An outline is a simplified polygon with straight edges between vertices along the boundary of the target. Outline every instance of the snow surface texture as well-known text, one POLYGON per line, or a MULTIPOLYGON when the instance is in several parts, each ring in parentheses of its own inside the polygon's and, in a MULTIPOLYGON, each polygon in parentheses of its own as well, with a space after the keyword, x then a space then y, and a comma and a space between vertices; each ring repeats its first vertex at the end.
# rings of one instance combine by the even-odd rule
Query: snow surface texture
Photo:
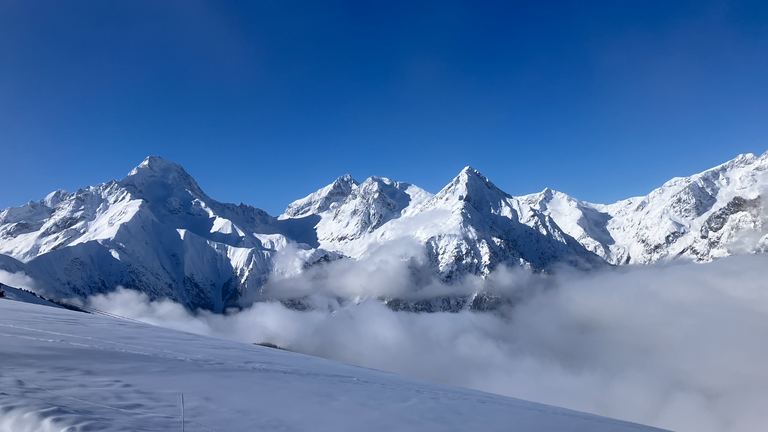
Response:
MULTIPOLYGON (((673 179, 645 197, 632 198, 609 205, 587 203, 551 190, 518 198, 506 194, 469 166, 435 196, 413 185, 374 176, 360 183, 347 176, 292 204, 277 219, 252 206, 221 203, 209 198, 180 166, 157 157, 149 157, 123 179, 71 193, 56 190, 43 200, 0 212, 0 269, 15 273, 24 271, 56 298, 85 297, 123 286, 145 292, 153 299, 170 298, 187 306, 220 312, 230 306, 245 306, 262 297, 265 282, 276 275, 297 275, 313 265, 341 259, 365 259, 387 250, 398 259, 411 260, 414 274, 455 282, 470 275, 485 276, 502 265, 547 272, 562 264, 586 270, 608 264, 649 264, 681 258, 704 262, 727 256, 768 251, 768 213, 764 197, 768 184, 768 152, 760 157, 748 154, 692 177, 673 179)), ((474 301, 449 302, 448 308, 472 307, 474 301)))
POLYGON ((0 299, 0 350, 3 360, 0 370, 0 432, 53 431, 270 431, 395 431, 554 431, 609 432, 659 430, 644 426, 490 394, 443 385, 275 349, 214 339, 142 324, 0 299))

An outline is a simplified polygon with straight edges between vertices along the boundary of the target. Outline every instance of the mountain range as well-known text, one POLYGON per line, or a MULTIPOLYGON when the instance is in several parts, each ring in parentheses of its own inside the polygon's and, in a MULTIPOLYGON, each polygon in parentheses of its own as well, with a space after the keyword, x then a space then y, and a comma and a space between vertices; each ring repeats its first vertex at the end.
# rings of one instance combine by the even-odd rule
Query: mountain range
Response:
MULTIPOLYGON (((768 152, 758 157, 750 153, 693 176, 673 179, 646 195, 606 205, 589 203, 549 189, 526 196, 510 196, 477 171, 468 166, 435 195, 416 186, 375 176, 360 183, 348 175, 287 206, 284 214, 274 217, 255 207, 222 203, 210 198, 180 165, 151 155, 123 178, 72 192, 57 190, 43 199, 0 211, 0 270, 22 272, 37 282, 37 289, 54 298, 86 297, 122 286, 144 292, 152 299, 169 298, 191 309, 200 308, 220 313, 227 308, 247 306, 275 274, 287 276, 337 260, 361 260, 389 247, 398 260, 416 259, 430 275, 449 285, 470 275, 484 277, 503 266, 547 273, 565 265, 587 271, 605 266, 643 265, 680 260, 704 262, 727 256, 768 251, 768 210, 764 199, 768 185, 768 152)), ((472 304, 459 302, 459 309, 472 304)))

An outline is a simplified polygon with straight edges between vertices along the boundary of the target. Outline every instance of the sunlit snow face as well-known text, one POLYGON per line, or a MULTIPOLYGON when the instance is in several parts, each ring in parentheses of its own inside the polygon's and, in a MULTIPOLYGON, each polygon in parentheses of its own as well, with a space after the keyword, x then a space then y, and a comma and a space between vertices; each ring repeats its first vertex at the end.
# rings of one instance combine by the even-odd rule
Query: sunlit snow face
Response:
MULTIPOLYGON (((768 416, 763 409, 768 403, 768 372, 763 364, 768 352, 765 336, 768 332, 768 259, 764 256, 742 256, 707 264, 613 269, 591 274, 563 272, 544 281, 521 271, 499 271, 486 280, 499 291, 518 295, 521 303, 497 313, 472 312, 421 314, 393 312, 374 299, 340 306, 330 301, 325 307, 308 312, 290 311, 278 303, 259 303, 239 313, 220 315, 199 311, 193 315, 171 301, 150 302, 144 294, 123 290, 90 298, 91 306, 160 325, 245 342, 270 342, 300 352, 434 380, 658 426, 679 431, 755 431, 768 427, 768 416)), ((395 270, 405 262, 381 261, 363 268, 328 267, 323 279, 344 278, 339 272, 351 272, 357 277, 361 293, 383 274, 394 275, 383 280, 398 283, 395 270)), ((294 278, 298 291, 314 279, 294 278)), ((478 286, 462 287, 468 291, 478 286)))

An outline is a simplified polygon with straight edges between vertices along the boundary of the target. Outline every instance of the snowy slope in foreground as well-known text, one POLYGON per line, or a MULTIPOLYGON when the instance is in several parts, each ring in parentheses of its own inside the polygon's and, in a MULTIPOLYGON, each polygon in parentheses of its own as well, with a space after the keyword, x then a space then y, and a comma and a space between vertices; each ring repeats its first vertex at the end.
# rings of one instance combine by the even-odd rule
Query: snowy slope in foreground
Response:
POLYGON ((182 429, 180 401, 183 392, 185 431, 359 431, 423 431, 436 430, 529 431, 638 432, 658 429, 476 391, 453 387, 284 351, 198 336, 137 323, 0 299, 0 431, 165 431, 182 429))
POLYGON ((19 289, 0 284, 0 290, 2 290, 4 294, 4 299, 13 300, 28 303, 42 305, 50 307, 61 308, 62 307, 26 291, 19 289))

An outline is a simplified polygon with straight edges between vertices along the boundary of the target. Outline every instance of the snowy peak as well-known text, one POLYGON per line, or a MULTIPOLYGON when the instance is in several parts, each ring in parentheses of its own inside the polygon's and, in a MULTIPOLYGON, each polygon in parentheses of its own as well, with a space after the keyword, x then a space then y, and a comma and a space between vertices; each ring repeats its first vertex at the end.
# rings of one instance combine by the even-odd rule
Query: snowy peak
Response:
POLYGON ((166 160, 159 156, 149 156, 136 167, 128 174, 128 177, 137 176, 164 176, 168 177, 181 175, 186 173, 182 166, 174 162, 166 160))
POLYGON ((498 208, 500 202, 512 197, 498 188, 488 179, 478 171, 469 166, 467 166, 447 185, 430 200, 430 202, 426 203, 423 210, 428 210, 432 208, 450 208, 455 209, 467 206, 471 206, 477 211, 482 213, 492 208, 498 208))
POLYGON ((553 190, 549 188, 545 188, 543 191, 537 194, 532 194, 521 198, 523 199, 531 205, 535 205, 539 210, 546 210, 549 204, 555 200, 576 200, 563 193, 553 190))
POLYGON ((759 157, 751 153, 741 154, 732 160, 704 172, 705 173, 712 171, 728 171, 737 168, 741 168, 749 166, 753 166, 754 169, 762 171, 768 169, 768 151, 759 156, 759 157))
POLYGON ((342 188, 349 188, 359 184, 352 176, 348 174, 344 174, 336 179, 331 186, 342 188))
POLYGON ((191 175, 188 174, 181 165, 166 160, 158 156, 149 156, 140 164, 129 173, 120 183, 121 186, 141 194, 148 188, 156 187, 160 183, 164 183, 171 186, 184 189, 188 191, 197 198, 208 198, 191 175))
POLYGON ((710 261, 719 257, 748 252, 762 249, 761 237, 768 233, 767 212, 760 205, 760 199, 768 190, 768 152, 759 157, 752 154, 743 154, 725 163, 690 177, 673 178, 645 196, 627 199, 608 205, 586 203, 557 192, 533 194, 520 199, 553 218, 560 227, 585 247, 613 264, 647 264, 679 258, 701 261, 710 261))
POLYGON ((19 207, 7 209, 0 214, 0 254, 4 254, 25 262, 44 254, 58 250, 64 247, 113 236, 121 223, 131 218, 138 209, 138 205, 132 205, 129 194, 114 181, 97 186, 79 190, 71 194, 60 190, 48 195, 45 199, 19 207))
POLYGON ((320 214, 330 209, 339 203, 345 200, 359 184, 359 183, 347 174, 338 178, 331 184, 307 196, 288 205, 284 214, 284 217, 294 218, 320 214))
MULTIPOLYGON (((339 197, 323 212, 319 214, 323 217, 316 227, 319 241, 327 243, 329 246, 338 247, 351 241, 358 240, 380 228, 389 221, 400 218, 407 209, 420 203, 432 195, 415 186, 381 177, 372 176, 360 184, 350 185, 349 191, 345 193, 344 198, 339 197)), ((288 212, 280 218, 290 217, 288 212)), ((308 199, 305 205, 313 201, 308 199)), ((319 194, 316 198, 323 196, 319 194)))
POLYGON ((51 193, 45 197, 42 201, 44 205, 50 208, 54 207, 67 198, 69 194, 63 190, 58 190, 51 193))
POLYGON ((40 201, 0 212, 0 268, 6 258, 22 263, 26 271, 61 298, 87 295, 111 290, 120 285, 145 292, 153 298, 167 297, 191 307, 220 311, 225 307, 235 306, 242 293, 257 289, 271 269, 275 252, 298 239, 311 242, 313 238, 290 223, 278 224, 276 220, 261 210, 245 205, 223 204, 209 198, 181 166, 158 157, 149 157, 120 181, 112 181, 69 194, 58 190, 40 201))
POLYGON ((452 182, 443 190, 450 189, 465 192, 465 195, 472 195, 492 193, 506 197, 510 196, 498 188, 486 177, 478 171, 467 165, 452 182))
POLYGON ((466 167, 441 191, 419 209, 421 218, 441 221, 431 225, 434 229, 422 230, 420 237, 425 241, 429 256, 445 279, 451 280, 459 278, 464 274, 486 275, 500 265, 521 266, 538 270, 545 270, 559 263, 590 267, 605 262, 586 249, 558 227, 551 218, 499 189, 487 178, 471 167, 466 167))
POLYGON ((524 204, 530 207, 537 212, 550 218, 557 224, 558 228, 574 239, 586 249, 609 262, 613 262, 610 246, 615 243, 606 227, 612 216, 593 205, 579 200, 561 192, 546 188, 542 192, 517 198, 524 204))
POLYGON ((353 196, 365 207, 375 206, 377 203, 381 203, 389 212, 400 212, 410 204, 411 196, 405 191, 412 185, 405 183, 393 181, 387 178, 372 176, 356 188, 353 196))

